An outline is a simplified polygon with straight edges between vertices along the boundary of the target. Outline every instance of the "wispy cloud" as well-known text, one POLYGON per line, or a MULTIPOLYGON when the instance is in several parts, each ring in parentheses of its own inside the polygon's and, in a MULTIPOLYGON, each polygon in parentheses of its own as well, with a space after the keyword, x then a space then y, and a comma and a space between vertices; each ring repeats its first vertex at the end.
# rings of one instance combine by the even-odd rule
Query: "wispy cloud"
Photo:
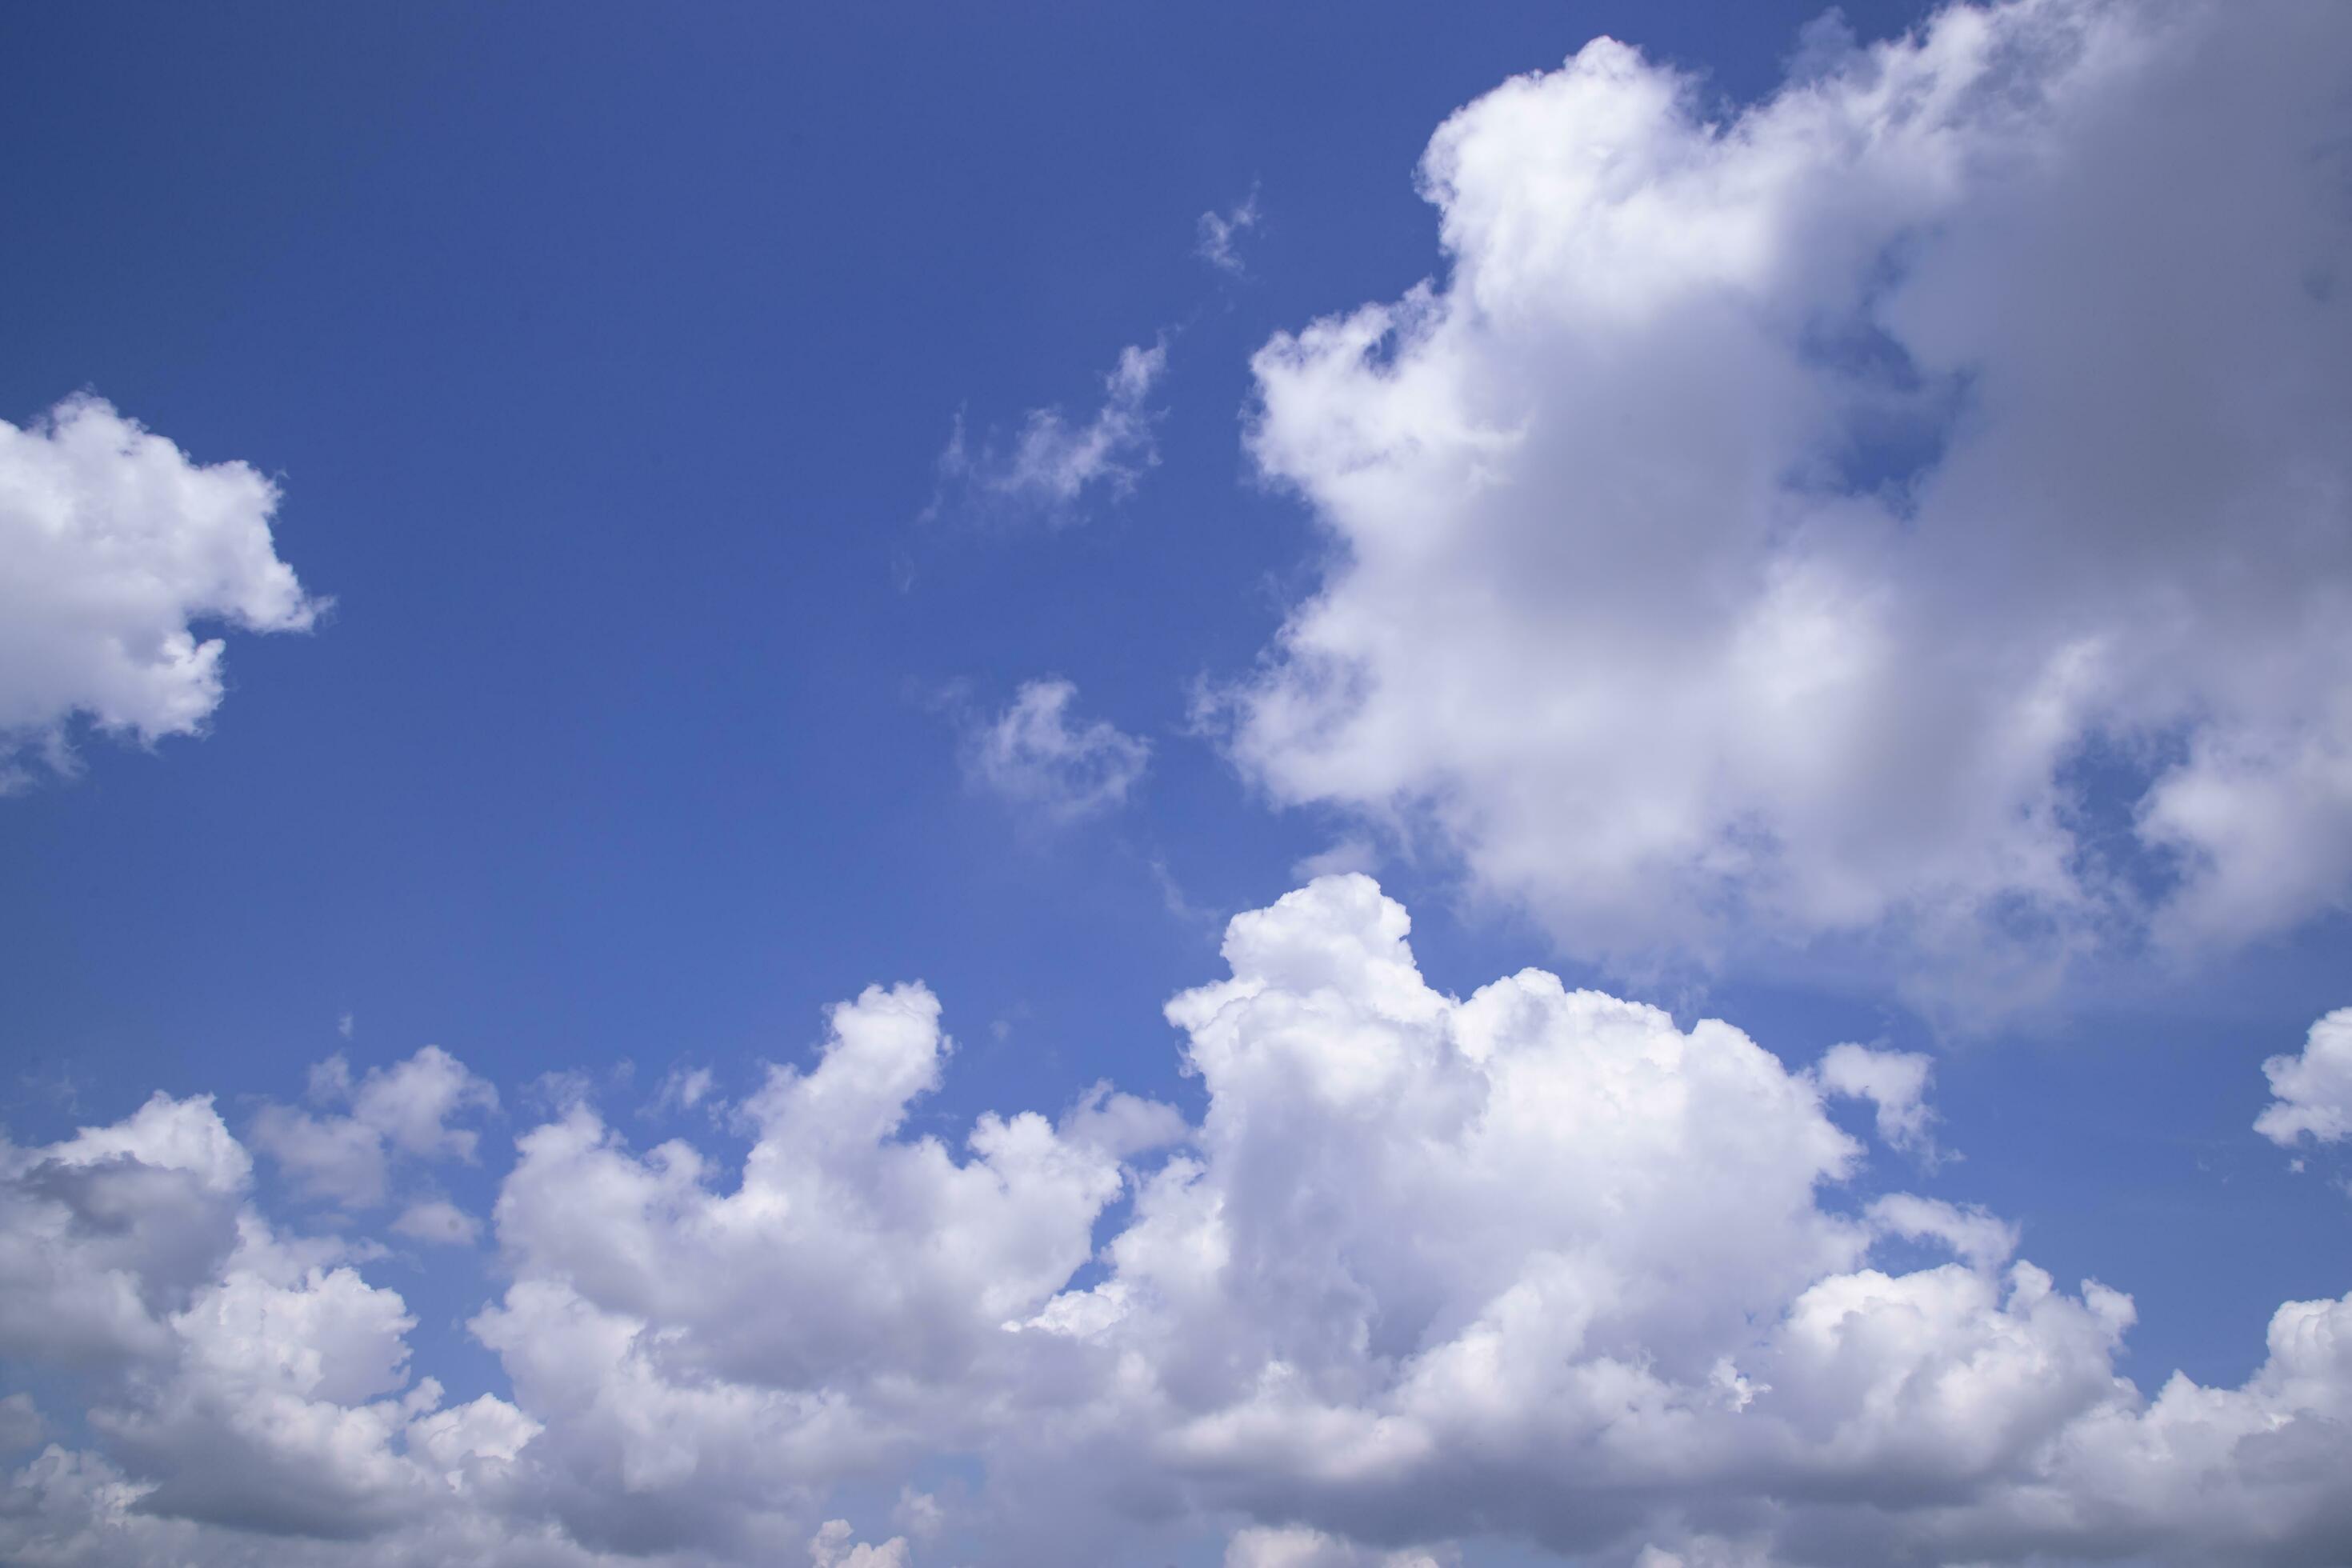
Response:
POLYGON ((1063 679, 1046 679, 1024 683, 1006 710, 975 729, 967 739, 967 771, 976 784, 1016 805, 1065 823, 1097 815, 1121 805, 1146 770, 1150 744, 1102 720, 1080 721, 1073 716, 1076 685, 1063 679))
POLYGON ((929 515, 961 509, 985 515, 1021 517, 1059 526, 1085 520, 1085 503, 1098 497, 1119 499, 1131 493, 1142 475, 1160 462, 1155 429, 1162 415, 1149 401, 1165 374, 1169 349, 1164 335, 1149 346, 1127 346, 1105 379, 1105 399, 1089 417, 1078 420, 1059 407, 1032 409, 1012 436, 975 439, 960 413, 939 464, 940 487, 929 515))
POLYGON ((1238 249, 1239 237, 1258 226, 1260 219, 1257 191, 1255 185, 1243 202, 1223 214, 1209 210, 1200 214, 1195 254, 1219 270, 1234 277, 1244 276, 1247 269, 1238 249))

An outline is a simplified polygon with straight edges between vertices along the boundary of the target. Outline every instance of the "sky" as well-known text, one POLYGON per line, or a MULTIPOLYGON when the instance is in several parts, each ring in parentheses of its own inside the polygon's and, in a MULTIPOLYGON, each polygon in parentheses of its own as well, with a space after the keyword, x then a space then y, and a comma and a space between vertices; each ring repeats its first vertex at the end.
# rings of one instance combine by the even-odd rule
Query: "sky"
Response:
POLYGON ((1021 4, 992 6, 18 6, 0 16, 0 1560, 42 1564, 1302 1568, 2332 1562, 2352 1550, 2352 13, 2331 0, 1501 0, 1476 6, 1021 4))

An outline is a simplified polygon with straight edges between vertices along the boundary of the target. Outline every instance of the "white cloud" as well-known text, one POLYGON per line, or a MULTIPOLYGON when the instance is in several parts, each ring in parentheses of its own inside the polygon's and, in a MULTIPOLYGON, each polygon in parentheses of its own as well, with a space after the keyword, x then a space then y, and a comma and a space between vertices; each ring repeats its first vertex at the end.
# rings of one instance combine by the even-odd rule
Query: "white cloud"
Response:
POLYGON ((2116 1370, 2135 1305, 2095 1281, 2066 1289, 2017 1253, 2016 1228, 1982 1210, 1874 1185, 1862 1147, 1828 1119, 1824 1086, 1720 1021, 1693 1024, 1528 970, 1455 998, 1420 975, 1404 911, 1363 877, 1336 877, 1230 923, 1224 976, 1169 1004, 1207 1105, 1198 1127, 1098 1087, 1063 1117, 982 1115, 952 1142, 914 1123, 951 1055, 937 1000, 922 986, 873 987, 838 1008, 814 1062, 775 1068, 745 1107, 750 1150, 724 1160, 680 1139, 638 1152, 583 1104, 524 1135, 495 1209, 504 1289, 472 1321, 513 1387, 457 1404, 415 1367, 408 1302, 366 1278, 367 1253, 278 1231, 254 1206, 246 1155, 206 1100, 159 1098, 123 1121, 0 1158, 0 1356, 79 1378, 87 1435, 45 1447, 0 1485, 0 1559, 98 1563, 774 1563, 907 1568, 919 1530, 942 1561, 1064 1565, 1132 1559, 1178 1531, 1226 1538, 1236 1568, 1434 1568, 1473 1536, 1618 1563, 2329 1562, 2352 1552, 2352 1297, 2283 1304, 2260 1367, 2237 1388, 2172 1380, 2148 1399, 2116 1370), (900 1500, 905 1535, 858 1542, 839 1492, 900 1500), (944 1470, 969 1476, 951 1520, 907 1489, 944 1470))
POLYGON ((427 1046, 405 1061, 371 1070, 354 1085, 346 1058, 339 1054, 312 1070, 310 1098, 323 1104, 349 1103, 348 1113, 314 1114, 281 1105, 266 1105, 254 1121, 253 1139, 310 1194, 355 1207, 373 1206, 386 1201, 390 1159, 397 1152, 419 1159, 473 1160, 478 1135, 475 1131, 449 1124, 452 1117, 497 1110, 496 1090, 437 1047, 427 1046))
POLYGON ((1321 850, 1302 858, 1292 865, 1291 873, 1295 879, 1306 881, 1323 876, 1360 872, 1371 875, 1379 868, 1381 855, 1378 847, 1367 838, 1360 836, 1348 836, 1321 850))
POLYGON ((19 1150, 0 1140, 0 1355, 53 1365, 102 1365, 160 1353, 168 1346, 167 1311, 212 1273, 235 1243, 236 1217, 251 1162, 221 1123, 208 1098, 175 1100, 159 1094, 122 1123, 84 1130, 74 1138, 41 1150, 19 1150))
POLYGON ((893 1521, 908 1534, 919 1540, 929 1541, 936 1537, 945 1526, 946 1511, 933 1494, 916 1490, 910 1484, 901 1487, 898 1501, 893 1510, 893 1521))
POLYGON ((2352 10, 2319 0, 2016 1, 1951 7, 1906 38, 1856 51, 1817 30, 1801 77, 1752 109, 1719 113, 1695 82, 1608 40, 1476 100, 1436 132, 1423 168, 1450 266, 1444 282, 1276 337, 1257 356, 1256 461, 1310 502, 1338 547, 1320 590, 1295 609, 1266 666, 1229 697, 1235 754, 1276 797, 1423 825, 1457 852, 1476 887, 1526 904, 1575 951, 1632 965, 1839 942, 1906 969, 1921 995, 1969 1004, 2046 984, 2074 953, 2141 932, 2180 946, 2234 942, 2343 905, 2352 879, 2352 125, 2336 64, 2352 46, 2352 10))
POLYGON ((1256 226, 1260 220, 1257 194, 1255 188, 1244 201, 1225 213, 1204 212, 1199 216, 1195 254, 1219 270, 1235 278, 1244 275, 1247 270, 1236 247, 1241 237, 1256 226))
POLYGON ((1117 499, 1129 494, 1143 473, 1159 463, 1156 429, 1160 416, 1148 402, 1167 367, 1167 345, 1164 338, 1149 346, 1127 346, 1105 381, 1105 401, 1091 417, 1078 424, 1058 408, 1031 409, 1009 443, 991 439, 974 447, 960 416, 939 465, 941 489, 930 510, 936 514, 956 500, 982 514, 1025 516, 1059 526, 1081 520, 1081 502, 1097 492, 1117 499))
POLYGON ((1057 1124, 1058 1136, 1077 1146, 1097 1150, 1116 1159, 1127 1159, 1179 1143, 1186 1140, 1191 1130, 1180 1112, 1171 1106, 1115 1090, 1107 1079, 1092 1086, 1057 1124))
POLYGON ((1877 1135, 1893 1148, 1916 1151, 1932 1159, 1935 1150, 1930 1130, 1935 1117, 1925 1098, 1933 1065, 1925 1054, 1877 1050, 1853 1044, 1841 1044, 1825 1052, 1815 1071, 1822 1089, 1833 1095, 1867 1100, 1874 1104, 1877 1135))
POLYGON ((279 497, 273 482, 240 461, 204 466, 95 397, 75 396, 23 429, 0 420, 0 787, 26 783, 28 754, 70 767, 66 726, 79 714, 100 729, 148 742, 199 731, 222 700, 224 642, 199 630, 215 625, 258 632, 308 630, 322 609, 275 552, 270 526, 279 497))
POLYGON ((2352 1136, 2352 1007, 2326 1014, 2312 1026, 2301 1054, 2272 1056, 2263 1065, 2273 1099, 2253 1124, 2259 1133, 2283 1147, 2292 1147, 2304 1137, 2330 1144, 2352 1136))
POLYGON ((480 1221, 445 1199, 424 1199, 411 1204, 393 1221, 391 1228, 398 1234, 426 1244, 468 1247, 478 1241, 480 1232, 480 1221))
POLYGON ((1896 1193, 1879 1198, 1870 1205, 1865 1215, 1875 1232, 1917 1241, 1936 1241, 1979 1270, 1996 1269, 2012 1257, 2020 1244, 2017 1229, 1978 1207, 1964 1208, 1909 1194, 1896 1193))
POLYGON ((2069 1294, 2015 1252, 2015 1230, 1986 1213, 1892 1192, 1847 1218, 1831 1197, 1861 1178, 1861 1151, 1826 1119, 1820 1087, 1719 1022, 1681 1030, 1666 1016, 1524 972, 1458 1001, 1428 990, 1412 963, 1403 913, 1364 879, 1331 879, 1233 923, 1225 950, 1234 975, 1171 1004, 1211 1103, 1196 1148, 1145 1182, 1104 1279, 1055 1300, 1031 1329, 1092 1347, 1118 1374, 1097 1407, 1070 1420, 1066 1462, 1122 1474, 1121 1444, 1184 1479, 1195 1501, 1256 1514, 1277 1546, 1314 1532, 1361 1547, 1486 1531, 1526 1534, 1560 1553, 1630 1552, 1696 1509, 1793 1562, 2057 1560, 2168 1551, 2200 1562, 2344 1544, 2347 1528, 2315 1456, 2352 1457, 2336 1416, 2352 1396, 2352 1363, 2331 1359, 2352 1302, 2289 1303, 2276 1320, 2270 1364, 2236 1391, 2175 1384, 2147 1403, 2114 1370, 2133 1304, 2095 1282, 2069 1294), (1881 1237, 1934 1245, 1951 1258, 1894 1274, 1874 1255, 1881 1237), (2271 1456, 2231 1446, 2262 1422, 2295 1434, 2271 1456))
POLYGON ((1311 1529, 1252 1527, 1238 1531, 1229 1540, 1223 1560, 1224 1568, 1448 1568, 1458 1559, 1449 1552, 1441 1556, 1417 1550, 1385 1552, 1364 1550, 1349 1542, 1311 1529))
POLYGON ((853 1542, 854 1531, 845 1520, 826 1521, 808 1544, 813 1568, 908 1568, 908 1545, 903 1538, 894 1538, 878 1546, 853 1542))
POLYGON ((1750 1543, 1697 1533, 1679 1538, 1672 1551, 1650 1543, 1633 1558, 1632 1568, 1779 1568, 1769 1551, 1750 1543))
POLYGON ((1148 766, 1150 744, 1101 720, 1072 721, 1076 688, 1066 679, 1050 679, 1025 682, 1006 710, 967 737, 966 765, 972 781, 1008 801, 1058 820, 1073 821, 1122 805, 1148 766))
POLYGON ((1223 1561, 1225 1568, 1441 1568, 1441 1558, 1418 1551, 1388 1552, 1365 1551, 1346 1541, 1310 1529, 1252 1527, 1236 1532, 1229 1541, 1223 1561))
POLYGON ((212 1539, 215 1560, 230 1561, 247 1539, 312 1539, 287 1560, 320 1551, 320 1542, 373 1537, 433 1515, 441 1502, 513 1458, 536 1425, 494 1396, 443 1411, 438 1384, 411 1378, 405 1335, 414 1323, 397 1294, 364 1282, 339 1244, 282 1237, 245 1203, 248 1162, 207 1100, 157 1097, 132 1118, 38 1150, 7 1150, 0 1186, 0 1354, 76 1369, 89 1380, 88 1425, 107 1453, 73 1455, 54 1445, 11 1479, 0 1514, 0 1555, 10 1561, 175 1562, 198 1539, 212 1539), (191 1535, 193 1525, 218 1527, 220 1537, 191 1535))
POLYGON ((724 1110, 723 1102, 713 1092, 716 1080, 713 1072, 707 1067, 689 1067, 679 1063, 666 1075, 655 1098, 652 1109, 658 1110, 672 1110, 690 1111, 706 1105, 714 1116, 724 1110))

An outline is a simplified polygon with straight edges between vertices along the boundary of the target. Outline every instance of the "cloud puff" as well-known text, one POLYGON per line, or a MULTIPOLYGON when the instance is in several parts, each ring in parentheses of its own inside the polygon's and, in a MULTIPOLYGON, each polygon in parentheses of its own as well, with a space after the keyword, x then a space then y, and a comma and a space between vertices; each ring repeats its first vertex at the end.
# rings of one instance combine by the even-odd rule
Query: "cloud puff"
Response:
POLYGON ((1145 771, 1151 752, 1148 741, 1124 733, 1106 721, 1071 721, 1076 685, 1056 678, 1025 682, 1006 710, 967 737, 966 768, 973 782, 1010 802, 1066 822, 1102 813, 1122 805, 1145 771))
POLYGON ((207 1100, 158 1097, 128 1120, 45 1148, 0 1152, 0 1355, 80 1376, 88 1426, 105 1452, 70 1452, 53 1443, 10 1479, 0 1505, 0 1555, 10 1561, 122 1562, 245 1557, 247 1541, 288 1541, 285 1561, 314 1560, 322 1542, 362 1542, 445 1519, 445 1505, 476 1485, 489 1485, 537 1428, 528 1417, 493 1395, 444 1410, 437 1383, 412 1379, 405 1334, 415 1324, 398 1294, 363 1281, 341 1245, 283 1237, 249 1205, 249 1162, 207 1100))
POLYGON ((1863 49, 1816 29, 1799 76, 1754 107, 1719 113, 1695 81, 1608 39, 1479 98, 1436 132, 1421 170, 1450 266, 1443 282, 1276 337, 1255 358, 1260 402, 1249 443, 1265 476, 1307 499, 1336 545, 1320 590, 1295 609, 1263 669, 1230 695, 1234 753, 1278 801, 1334 804, 1440 837, 1480 888, 1530 907, 1574 950, 1631 965, 1840 941, 1894 956, 1923 994, 2026 988, 2118 933, 2186 945, 2238 942, 2342 905, 2352 877, 2352 114, 2340 89, 2352 13, 2323 0, 2010 0, 1948 7, 1907 37, 1863 49))
POLYGON ((2352 1137, 2352 1007, 2332 1012, 2313 1024, 2301 1054, 2273 1056, 2263 1064, 2273 1100, 2253 1123, 2258 1132, 2284 1147, 2291 1147, 2305 1136, 2326 1144, 2352 1137))
POLYGON ((1159 464, 1156 428, 1160 416, 1147 402, 1166 371, 1167 345, 1164 337, 1149 347, 1127 346, 1105 381, 1105 401, 1090 419, 1076 424, 1059 408, 1031 409, 1009 443, 991 439, 974 447, 960 416, 940 463, 940 492, 930 509, 934 515, 958 500, 983 515, 1024 517, 1059 526, 1082 520, 1081 501, 1097 491, 1117 499, 1130 493, 1144 471, 1159 464))
POLYGON ((310 1098, 320 1104, 349 1104, 349 1112, 317 1115, 282 1105, 266 1105, 254 1121, 253 1140, 312 1194, 353 1206, 372 1206, 386 1201, 389 1161, 395 1152, 419 1159, 473 1159, 478 1133, 449 1123, 452 1117, 498 1109, 497 1091, 440 1048, 428 1045, 404 1062, 372 1069, 354 1085, 346 1058, 339 1053, 311 1072, 310 1098))
POLYGON ((1874 1106, 1877 1134, 1894 1148, 1917 1150, 1931 1158, 1935 1152, 1929 1131, 1935 1116, 1925 1097, 1932 1073, 1931 1059, 1923 1054, 1884 1051, 1852 1044, 1841 1044, 1825 1053, 1815 1071, 1819 1082, 1829 1094, 1867 1100, 1874 1106))
POLYGON ((2260 1367, 2234 1389, 2172 1378, 2150 1399, 2116 1370, 2135 1305, 2096 1281, 2067 1289, 2018 1253, 2016 1228, 1987 1212, 1875 1184, 1872 1151, 1828 1118, 1830 1067, 1792 1067, 1724 1022, 1693 1024, 1528 970, 1454 998, 1418 973, 1404 910, 1360 875, 1324 879, 1229 925, 1225 974, 1168 1005, 1207 1101, 1199 1125, 1097 1086, 1062 1117, 982 1115, 952 1139, 912 1121, 950 1058, 938 1001, 922 986, 874 987, 836 1008, 813 1062, 775 1068, 743 1108, 749 1151, 725 1160, 680 1139, 638 1152, 583 1103, 523 1136, 494 1212, 504 1287, 470 1321, 513 1391, 455 1404, 414 1368, 407 1303, 365 1276, 365 1249, 285 1234, 258 1212, 247 1159, 206 1100, 158 1099, 130 1118, 0 1163, 0 1355, 78 1377, 88 1435, 23 1461, 0 1497, 0 1558, 101 1563, 734 1562, 1072 1563, 1124 1559, 1182 1533, 1225 1539, 1232 1564, 1431 1568, 1498 1537, 1603 1563, 2335 1560, 2352 1551, 2352 1510, 2338 1482, 2352 1447, 2352 1297, 2283 1304, 2260 1367), (896 1494, 908 1534, 860 1544, 839 1501, 896 1494), (942 1468, 970 1476, 952 1510, 905 1502, 942 1468))
POLYGON ((23 429, 0 420, 0 788, 26 783, 28 753, 69 766, 65 732, 74 716, 144 742, 199 731, 223 698, 223 640, 198 633, 208 623, 260 632, 308 630, 323 609, 275 552, 270 526, 279 498, 276 485, 244 462, 204 466, 93 396, 70 397, 23 429))
POLYGON ((445 1199, 425 1199, 411 1204, 393 1221, 391 1228, 397 1234, 420 1242, 436 1245, 470 1246, 480 1237, 480 1221, 445 1199))
POLYGON ((894 1538, 878 1546, 854 1542, 854 1530, 846 1520, 828 1520, 809 1542, 813 1568, 907 1568, 909 1560, 908 1544, 904 1538, 894 1538))
POLYGON ((236 1241, 236 1215, 250 1173, 250 1160, 220 1121, 208 1097, 178 1101, 159 1094, 127 1120, 39 1150, 19 1150, 0 1140, 0 1357, 56 1365, 105 1365, 161 1353, 168 1345, 167 1314, 214 1273, 236 1241))

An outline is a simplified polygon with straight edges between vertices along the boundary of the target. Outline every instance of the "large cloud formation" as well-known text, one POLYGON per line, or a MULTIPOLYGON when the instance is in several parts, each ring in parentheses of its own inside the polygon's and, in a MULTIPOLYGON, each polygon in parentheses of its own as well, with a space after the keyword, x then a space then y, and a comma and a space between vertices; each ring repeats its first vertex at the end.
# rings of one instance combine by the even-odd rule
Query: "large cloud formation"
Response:
POLYGON ((1276 338, 1259 353, 1252 448, 1265 475, 1308 500, 1333 543, 1326 577, 1230 704, 1236 756, 1278 801, 1335 805, 1458 855, 1475 888, 1529 907, 1577 952, 1635 966, 1824 942, 1897 954, 1928 999, 2042 980, 2083 951, 2110 943, 2231 944, 2341 907, 2352 887, 2352 11, 2333 0, 2015 0, 1948 8, 1911 36, 1865 47, 1818 24, 1780 90, 1740 110, 1717 110, 1696 81, 1608 39, 1478 99, 1436 132, 1421 171, 1450 265, 1443 281, 1276 338))
POLYGON ((415 1312, 367 1269, 368 1243, 295 1236, 268 1220, 250 1158, 208 1100, 156 1099, 124 1121, 41 1148, 0 1150, 0 1356, 44 1371, 45 1413, 10 1405, 20 1442, 68 1419, 0 1491, 0 1557, 25 1563, 1100 1563, 1206 1530, 1230 1531, 1227 1563, 1435 1568, 1507 1538, 1596 1563, 2313 1562, 2352 1554, 2352 1297, 2282 1305, 2260 1369, 2235 1389, 2171 1379, 2150 1399, 2116 1370, 2134 1303, 2097 1281, 2066 1287, 2025 1259, 1999 1216, 1888 1186, 1912 1158, 1857 1142, 1830 1114, 1839 1095, 1871 1100, 1883 1138, 1916 1143, 1924 1078, 1916 1061, 1843 1047, 1796 1069, 1724 1022, 1695 1025, 1528 970, 1459 999, 1431 989, 1411 953, 1405 911, 1361 875, 1327 878, 1230 924, 1226 975, 1169 1004, 1206 1103, 1200 1121, 1098 1087, 1061 1117, 982 1115, 956 1143, 908 1129, 952 1052, 930 992, 877 986, 838 1007, 813 1066, 776 1068, 739 1110, 740 1162, 676 1140, 642 1152, 581 1102, 522 1135, 494 1211, 504 1284, 469 1322, 511 1384, 457 1403, 411 1365, 415 1312))
POLYGON ((92 396, 70 397, 25 429, 0 420, 0 791, 28 781, 27 755, 69 766, 66 726, 79 714, 98 728, 147 742, 199 731, 223 699, 222 639, 199 636, 207 622, 262 632, 308 630, 322 609, 275 552, 270 528, 279 494, 271 480, 243 462, 204 465, 92 396))

